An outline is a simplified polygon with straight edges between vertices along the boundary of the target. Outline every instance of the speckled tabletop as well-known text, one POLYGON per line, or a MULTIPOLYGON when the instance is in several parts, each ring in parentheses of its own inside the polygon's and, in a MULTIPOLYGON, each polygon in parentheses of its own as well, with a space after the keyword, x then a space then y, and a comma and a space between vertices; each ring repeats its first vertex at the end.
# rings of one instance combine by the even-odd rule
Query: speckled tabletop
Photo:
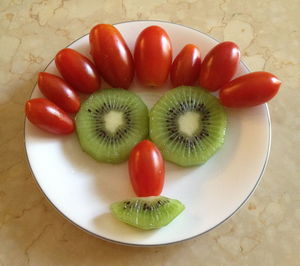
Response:
POLYGON ((262 0, 242 1, 224 0, 220 1, 202 0, 137 1, 139 0, 94 1, 48 0, 39 1, 27 0, 1 0, 0 9, 0 150, 0 265, 169 265, 300 265, 300 162, 299 158, 300 130, 299 94, 300 78, 300 21, 298 0, 262 0), (62 217, 47 201, 37 187, 27 165, 23 146, 24 105, 36 81, 38 72, 42 71, 58 50, 89 31, 93 25, 100 23, 115 23, 132 20, 149 20, 149 19, 162 20, 183 24, 209 34, 220 40, 230 40, 236 42, 242 50, 243 59, 253 71, 262 70, 272 72, 280 78, 283 83, 279 94, 269 105, 272 122, 272 147, 268 165, 262 180, 255 193, 236 215, 209 233, 185 242, 163 247, 140 248, 116 245, 91 236, 76 227, 62 217))

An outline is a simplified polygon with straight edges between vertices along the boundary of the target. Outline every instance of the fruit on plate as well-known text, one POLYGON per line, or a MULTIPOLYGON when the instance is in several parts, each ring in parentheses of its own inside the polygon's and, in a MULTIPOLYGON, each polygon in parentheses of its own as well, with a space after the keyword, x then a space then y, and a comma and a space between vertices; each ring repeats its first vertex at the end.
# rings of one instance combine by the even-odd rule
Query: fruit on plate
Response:
POLYGON ((51 101, 67 112, 71 113, 75 113, 79 110, 80 106, 80 99, 78 95, 69 84, 65 82, 62 78, 52 74, 44 72, 40 72, 38 76, 38 86, 43 95, 51 101))
POLYGON ((196 87, 180 86, 165 93, 153 107, 150 112, 150 138, 155 143, 162 153, 164 158, 169 161, 181 166, 190 166, 203 164, 223 145, 227 122, 227 117, 224 109, 217 98, 200 87, 196 87))
POLYGON ((172 64, 170 75, 171 82, 174 88, 182 85, 186 85, 193 86, 196 81, 199 77, 201 66, 200 49, 196 46, 192 44, 186 44, 176 57, 172 64))
POLYGON ((52 102, 46 99, 42 98, 36 98, 27 101, 25 106, 25 110, 26 116, 30 122, 38 127, 43 130, 51 133, 58 134, 68 134, 74 132, 74 123, 72 119, 60 108, 52 102))
POLYGON ((175 199, 171 199, 163 196, 154 196, 152 197, 146 197, 132 198, 122 201, 111 204, 111 210, 113 215, 119 220, 130 225, 141 229, 148 230, 160 228, 168 224, 178 216, 186 207, 179 201, 175 199))
POLYGON ((91 53, 98 70, 103 78, 108 83, 113 87, 122 88, 127 89, 130 85, 133 79, 134 75, 134 65, 132 55, 123 37, 119 31, 113 25, 107 24, 98 24, 90 30, 89 38, 91 53))
POLYGON ((224 85, 220 90, 220 101, 224 106, 237 108, 240 107, 250 107, 262 104, 270 100, 277 94, 281 84, 281 81, 277 77, 270 73, 261 71, 259 72, 253 72, 239 77, 224 85))
POLYGON ((141 197, 154 196, 160 195, 162 191, 164 183, 165 171, 164 161, 162 156, 159 150, 155 145, 155 144, 148 140, 143 140, 136 145, 131 151, 128 163, 129 173, 132 186, 137 196, 141 197))
POLYGON ((95 159, 99 161, 110 163, 118 163, 128 159, 131 149, 139 142, 148 136, 148 110, 146 106, 139 96, 132 92, 127 91, 123 89, 104 89, 93 94, 82 104, 80 109, 76 116, 75 121, 78 138, 82 149, 95 159))
POLYGON ((139 35, 136 41, 135 45, 134 54, 134 58, 135 66, 137 77, 141 83, 145 86, 156 87, 162 86, 166 81, 168 77, 172 62, 172 47, 170 39, 168 35, 165 30, 158 26, 150 26, 143 30, 139 35))
POLYGON ((55 63, 57 68, 64 79, 67 82, 75 89, 83 93, 88 93, 86 94, 92 93, 100 89, 101 85, 101 80, 97 72, 95 65, 86 57, 82 55, 78 52, 74 50, 69 48, 65 48, 58 52, 55 58, 55 63))
POLYGON ((240 58, 240 51, 238 47, 235 43, 229 41, 220 43, 211 49, 208 54, 204 58, 201 66, 200 77, 200 86, 210 91, 216 91, 222 86, 231 80, 235 74, 237 70, 239 64, 240 58))

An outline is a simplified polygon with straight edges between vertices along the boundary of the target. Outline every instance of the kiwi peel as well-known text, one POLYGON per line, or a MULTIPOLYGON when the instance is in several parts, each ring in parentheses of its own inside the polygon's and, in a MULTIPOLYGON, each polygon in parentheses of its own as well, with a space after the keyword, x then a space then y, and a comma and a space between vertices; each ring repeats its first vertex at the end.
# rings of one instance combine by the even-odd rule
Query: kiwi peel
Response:
POLYGON ((184 167, 191 166, 200 165, 206 162, 210 157, 214 155, 224 142, 227 122, 227 117, 224 109, 219 102, 218 98, 214 96, 200 87, 180 86, 165 93, 153 107, 150 112, 150 138, 158 147, 163 155, 164 159, 184 167))
POLYGON ((123 89, 105 89, 94 93, 82 104, 80 109, 75 118, 76 129, 80 144, 82 149, 95 159, 102 162, 111 163, 119 163, 128 159, 131 149, 140 141, 148 137, 148 125, 149 121, 148 110, 146 106, 139 96, 132 92, 127 91, 123 89))
POLYGON ((111 204, 111 210, 114 217, 123 222, 140 229, 146 230, 157 229, 167 225, 179 215, 186 207, 179 201, 175 199, 171 199, 163 196, 152 196, 150 197, 140 197, 132 198, 111 204))

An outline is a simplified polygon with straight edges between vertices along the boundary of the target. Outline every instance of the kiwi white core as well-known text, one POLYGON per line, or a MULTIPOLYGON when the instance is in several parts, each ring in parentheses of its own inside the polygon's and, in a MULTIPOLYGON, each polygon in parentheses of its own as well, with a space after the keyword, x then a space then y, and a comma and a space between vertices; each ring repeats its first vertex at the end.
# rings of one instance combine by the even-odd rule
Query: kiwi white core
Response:
POLYGON ((201 118, 200 114, 196 112, 188 111, 179 116, 178 121, 179 130, 186 135, 190 137, 192 136, 200 130, 200 118, 201 118))
POLYGON ((124 121, 123 115, 125 115, 121 112, 115 111, 109 111, 108 113, 104 115, 104 121, 106 130, 113 134, 119 129, 119 127, 123 125, 124 121))

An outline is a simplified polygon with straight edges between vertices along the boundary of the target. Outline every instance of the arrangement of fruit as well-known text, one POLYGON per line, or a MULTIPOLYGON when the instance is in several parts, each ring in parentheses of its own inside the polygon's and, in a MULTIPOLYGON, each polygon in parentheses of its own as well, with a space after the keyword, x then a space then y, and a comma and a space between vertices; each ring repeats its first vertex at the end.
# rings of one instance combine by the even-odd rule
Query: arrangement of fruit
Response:
POLYGON ((69 134, 76 131, 81 148, 94 159, 106 163, 118 163, 128 160, 128 168, 131 184, 137 197, 113 203, 111 207, 112 214, 121 221, 138 228, 148 230, 162 227, 168 224, 186 208, 180 201, 161 196, 165 180, 165 169, 164 160, 186 167, 203 164, 217 152, 224 142, 227 124, 226 108, 242 108, 260 105, 272 99, 277 93, 281 84, 280 80, 269 72, 255 72, 244 75, 232 80, 240 63, 240 51, 237 45, 231 42, 223 42, 215 46, 202 60, 200 48, 193 44, 186 44, 173 60, 171 40, 165 30, 158 26, 147 27, 137 36, 133 56, 122 35, 112 24, 98 24, 89 33, 90 52, 93 61, 72 49, 66 48, 59 51, 55 57, 55 63, 61 77, 45 72, 39 73, 38 86, 45 98, 30 99, 26 102, 25 111, 29 121, 41 129, 54 134, 69 134), (169 76, 173 88, 166 92, 149 111, 142 99, 129 89, 135 74, 141 85, 154 90, 165 84, 169 76), (92 94, 81 104, 80 93, 92 94), (101 79, 105 80, 112 88, 102 88, 101 79), (211 92, 219 91, 219 97, 214 96, 211 92))

